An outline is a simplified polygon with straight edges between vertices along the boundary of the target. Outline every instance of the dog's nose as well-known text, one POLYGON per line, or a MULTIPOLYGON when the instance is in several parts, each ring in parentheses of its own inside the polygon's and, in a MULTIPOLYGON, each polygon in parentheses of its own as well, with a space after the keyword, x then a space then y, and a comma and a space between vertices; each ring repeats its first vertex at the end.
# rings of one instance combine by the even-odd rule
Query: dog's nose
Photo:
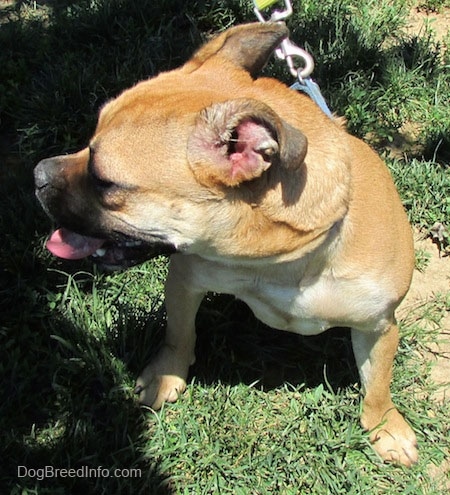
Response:
POLYGON ((57 188, 61 188, 65 187, 65 178, 62 172, 63 167, 61 162, 58 158, 48 158, 41 161, 37 165, 34 170, 34 174, 35 184, 37 190, 41 190, 46 187, 50 185, 57 188))
POLYGON ((35 166, 34 173, 35 185, 37 189, 41 189, 48 185, 50 179, 49 176, 49 170, 51 170, 51 159, 45 159, 40 161, 36 167, 35 166))

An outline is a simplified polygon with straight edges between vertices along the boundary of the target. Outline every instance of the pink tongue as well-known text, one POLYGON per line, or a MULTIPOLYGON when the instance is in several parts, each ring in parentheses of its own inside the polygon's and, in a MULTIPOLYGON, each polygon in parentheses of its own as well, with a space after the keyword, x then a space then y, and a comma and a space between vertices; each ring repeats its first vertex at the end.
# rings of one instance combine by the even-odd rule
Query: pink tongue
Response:
POLYGON ((92 254, 104 244, 105 240, 80 235, 69 230, 62 228, 55 231, 47 242, 46 247, 52 254, 61 258, 74 260, 84 258, 92 254))

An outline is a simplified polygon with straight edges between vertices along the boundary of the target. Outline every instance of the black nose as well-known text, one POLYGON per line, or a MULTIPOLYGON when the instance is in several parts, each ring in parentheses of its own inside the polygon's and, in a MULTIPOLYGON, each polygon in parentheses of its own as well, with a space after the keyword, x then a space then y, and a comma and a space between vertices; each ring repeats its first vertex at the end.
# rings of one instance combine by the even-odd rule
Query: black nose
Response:
POLYGON ((40 161, 36 167, 35 166, 34 173, 35 185, 37 189, 41 189, 48 185, 51 179, 50 171, 53 168, 51 163, 51 159, 45 159, 40 161))
POLYGON ((53 158, 48 158, 40 161, 34 170, 35 186, 38 191, 50 186, 59 189, 63 189, 66 185, 66 181, 64 172, 65 162, 58 157, 53 158))

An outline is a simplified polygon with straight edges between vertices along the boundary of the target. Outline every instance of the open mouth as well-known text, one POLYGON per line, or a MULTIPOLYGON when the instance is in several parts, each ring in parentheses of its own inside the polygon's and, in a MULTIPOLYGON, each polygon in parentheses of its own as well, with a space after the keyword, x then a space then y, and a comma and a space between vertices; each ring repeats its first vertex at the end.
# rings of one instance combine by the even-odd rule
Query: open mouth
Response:
POLYGON ((173 246, 162 242, 150 243, 145 241, 129 238, 122 241, 114 241, 85 236, 74 232, 64 228, 60 228, 53 232, 46 244, 47 249, 54 255, 63 259, 74 260, 82 259, 90 257, 95 262, 109 269, 117 269, 124 268, 138 264, 159 255, 166 254, 172 254, 177 251, 173 246))

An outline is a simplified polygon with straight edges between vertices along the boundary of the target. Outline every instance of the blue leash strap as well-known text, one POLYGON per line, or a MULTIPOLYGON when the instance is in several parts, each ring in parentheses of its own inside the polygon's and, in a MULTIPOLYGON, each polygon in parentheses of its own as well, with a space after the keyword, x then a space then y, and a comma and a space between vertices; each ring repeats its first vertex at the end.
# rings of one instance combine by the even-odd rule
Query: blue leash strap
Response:
POLYGON ((330 119, 333 115, 326 102, 317 83, 313 81, 310 77, 307 77, 294 83, 294 84, 290 86, 290 89, 300 91, 308 95, 319 107, 330 119))

